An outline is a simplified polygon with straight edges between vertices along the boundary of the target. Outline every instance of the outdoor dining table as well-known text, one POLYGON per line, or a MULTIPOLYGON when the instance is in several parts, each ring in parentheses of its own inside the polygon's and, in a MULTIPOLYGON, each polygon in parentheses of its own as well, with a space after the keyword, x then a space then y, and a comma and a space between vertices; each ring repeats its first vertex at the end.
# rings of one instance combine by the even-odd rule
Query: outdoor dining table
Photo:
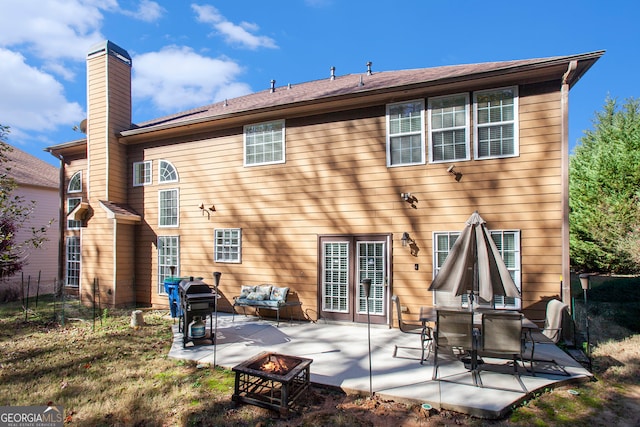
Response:
MULTIPOLYGON (((532 347, 531 350, 530 362, 533 370, 533 364, 535 348, 535 342, 533 338, 533 332, 541 328, 534 322, 523 316, 522 319, 522 329, 525 339, 530 342, 532 347)), ((429 306, 421 306, 420 309, 419 319, 422 324, 424 332, 429 327, 428 323, 436 323, 437 319, 437 307, 429 306)), ((498 313, 519 313, 518 311, 508 310, 491 310, 481 309, 474 312, 473 320, 474 324, 474 331, 480 334, 475 338, 478 338, 482 331, 482 314, 487 312, 498 313)), ((471 351, 471 367, 473 371, 477 366, 477 340, 474 340, 474 345, 471 351)), ((452 309, 448 309, 447 310, 452 311, 452 309)))

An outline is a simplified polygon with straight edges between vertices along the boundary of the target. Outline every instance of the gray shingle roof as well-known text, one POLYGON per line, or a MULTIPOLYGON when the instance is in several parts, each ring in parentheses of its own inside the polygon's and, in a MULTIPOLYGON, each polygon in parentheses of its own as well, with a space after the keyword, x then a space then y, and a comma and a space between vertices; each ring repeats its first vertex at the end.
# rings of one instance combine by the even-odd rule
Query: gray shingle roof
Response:
POLYGON ((317 102, 343 96, 365 95, 379 91, 391 90, 419 85, 433 84, 461 78, 476 78, 493 73, 507 73, 525 68, 541 68, 564 63, 574 59, 597 58, 602 55, 601 51, 579 55, 480 63, 394 71, 387 71, 357 74, 351 74, 286 86, 276 87, 273 93, 270 89, 246 95, 137 124, 130 132, 134 132, 161 126, 171 126, 193 121, 203 120, 260 110, 308 102, 317 102))
POLYGON ((9 169, 7 173, 9 177, 13 178, 18 184, 52 188, 59 188, 59 169, 17 148, 12 146, 13 150, 7 152, 7 157, 9 161, 5 166, 9 169))

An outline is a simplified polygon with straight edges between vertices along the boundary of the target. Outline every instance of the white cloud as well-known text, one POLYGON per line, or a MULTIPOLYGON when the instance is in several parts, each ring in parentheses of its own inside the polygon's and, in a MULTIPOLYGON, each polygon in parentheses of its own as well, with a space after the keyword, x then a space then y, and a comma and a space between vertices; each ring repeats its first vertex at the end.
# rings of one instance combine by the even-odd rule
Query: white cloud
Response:
POLYGON ((244 70, 236 63, 227 59, 218 59, 206 57, 196 53, 191 48, 178 46, 168 46, 157 52, 152 52, 139 55, 133 58, 133 75, 132 88, 133 96, 137 99, 151 98, 153 104, 159 109, 165 112, 171 112, 208 104, 224 99, 243 95, 251 92, 249 85, 235 81, 244 70))
POLYGON ((192 4, 191 7, 196 12, 198 21, 210 25, 225 37, 226 41, 232 44, 237 44, 250 49, 256 49, 261 47, 272 48, 278 48, 277 44, 273 39, 266 36, 259 36, 251 33, 258 31, 259 27, 253 23, 242 22, 238 25, 229 21, 214 7, 210 5, 204 5, 192 4))
POLYGON ((50 75, 26 64, 24 56, 0 47, 0 73, 3 77, 0 87, 0 111, 2 124, 9 126, 17 132, 24 131, 45 131, 52 130, 61 125, 72 125, 77 123, 85 117, 82 107, 77 103, 67 101, 64 95, 64 87, 50 75))
POLYGON ((156 21, 162 17, 166 10, 156 2, 148 0, 141 0, 137 11, 123 11, 122 13, 127 16, 147 22, 152 22, 156 21))
POLYGON ((0 47, 15 47, 26 48, 26 51, 44 60, 58 62, 68 59, 83 61, 90 46, 100 41, 103 37, 99 30, 103 19, 101 11, 117 9, 118 5, 116 0, 98 0, 92 1, 70 0, 10 0, 4 2, 0 19, 0 47))

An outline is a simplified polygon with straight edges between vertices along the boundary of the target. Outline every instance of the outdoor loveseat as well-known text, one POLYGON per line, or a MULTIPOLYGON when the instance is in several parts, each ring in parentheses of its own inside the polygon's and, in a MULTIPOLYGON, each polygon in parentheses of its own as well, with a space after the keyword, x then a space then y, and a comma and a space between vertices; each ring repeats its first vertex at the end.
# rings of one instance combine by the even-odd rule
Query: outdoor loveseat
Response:
POLYGON ((260 285, 242 285, 240 295, 234 297, 232 322, 234 320, 235 314, 235 307, 242 307, 243 311, 246 317, 246 307, 250 307, 255 308, 258 314, 261 309, 276 311, 277 325, 279 325, 280 315, 280 311, 284 308, 301 305, 301 302, 297 301, 288 300, 292 293, 288 287, 279 287, 267 284, 260 285))

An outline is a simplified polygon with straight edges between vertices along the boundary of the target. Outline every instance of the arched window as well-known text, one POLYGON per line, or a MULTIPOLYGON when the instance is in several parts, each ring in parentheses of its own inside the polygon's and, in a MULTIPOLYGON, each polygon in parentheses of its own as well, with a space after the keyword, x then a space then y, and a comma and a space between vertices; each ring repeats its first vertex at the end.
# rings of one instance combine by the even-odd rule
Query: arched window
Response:
POLYGON ((164 160, 160 160, 159 167, 159 182, 161 183, 178 182, 178 176, 176 168, 168 161, 164 160))
POLYGON ((67 192, 70 193, 77 193, 82 191, 82 173, 83 172, 79 171, 73 175, 69 181, 67 192))

